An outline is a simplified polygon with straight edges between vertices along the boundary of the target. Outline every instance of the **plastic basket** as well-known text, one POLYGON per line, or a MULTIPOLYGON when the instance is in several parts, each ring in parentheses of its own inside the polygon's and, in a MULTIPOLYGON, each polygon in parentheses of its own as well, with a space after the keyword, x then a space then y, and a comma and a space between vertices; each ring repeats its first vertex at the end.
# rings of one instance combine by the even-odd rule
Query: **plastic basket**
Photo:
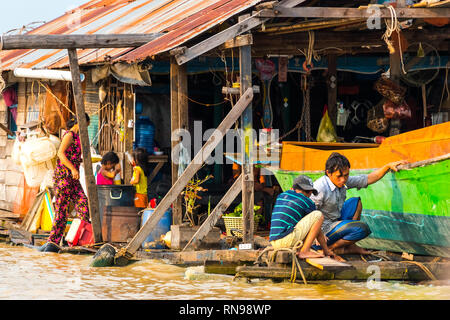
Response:
MULTIPOLYGON (((238 231, 243 231, 243 221, 242 217, 222 217, 222 220, 223 218, 226 229, 227 236, 234 236, 241 237, 244 235, 238 231)), ((257 230, 257 224, 255 221, 254 228, 254 234, 257 230)))

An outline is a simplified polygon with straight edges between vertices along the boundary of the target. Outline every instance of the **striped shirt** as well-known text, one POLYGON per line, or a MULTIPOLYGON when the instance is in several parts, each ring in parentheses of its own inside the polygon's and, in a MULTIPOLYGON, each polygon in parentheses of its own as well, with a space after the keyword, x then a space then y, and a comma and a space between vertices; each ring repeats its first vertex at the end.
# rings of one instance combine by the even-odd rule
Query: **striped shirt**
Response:
POLYGON ((298 222, 308 214, 317 209, 313 201, 304 195, 293 190, 288 190, 278 196, 272 213, 270 233, 269 241, 274 241, 283 238, 292 232, 298 222))

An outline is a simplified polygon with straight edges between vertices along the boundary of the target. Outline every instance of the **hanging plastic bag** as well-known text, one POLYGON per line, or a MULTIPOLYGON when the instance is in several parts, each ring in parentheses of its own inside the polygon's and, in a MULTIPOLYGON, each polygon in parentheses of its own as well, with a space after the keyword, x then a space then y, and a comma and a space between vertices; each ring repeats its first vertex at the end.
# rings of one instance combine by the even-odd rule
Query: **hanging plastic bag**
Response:
POLYGON ((337 135, 335 129, 329 116, 328 113, 327 107, 325 107, 325 111, 319 126, 318 133, 316 138, 317 142, 336 142, 337 140, 337 135))

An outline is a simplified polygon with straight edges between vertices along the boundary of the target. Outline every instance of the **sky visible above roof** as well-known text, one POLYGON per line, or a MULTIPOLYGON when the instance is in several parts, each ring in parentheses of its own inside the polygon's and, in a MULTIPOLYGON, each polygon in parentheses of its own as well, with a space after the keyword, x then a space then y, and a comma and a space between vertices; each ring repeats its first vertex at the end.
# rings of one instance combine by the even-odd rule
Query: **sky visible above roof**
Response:
MULTIPOLYGON (((19 29, 34 22, 41 22, 43 21, 48 22, 62 15, 67 11, 88 2, 88 0, 41 0, 37 1, 23 0, 14 0, 10 1, 2 1, 1 6, 2 16, 0 20, 0 35, 14 29, 19 29)), ((29 26, 32 27, 36 27, 40 25, 40 23, 29 26)))

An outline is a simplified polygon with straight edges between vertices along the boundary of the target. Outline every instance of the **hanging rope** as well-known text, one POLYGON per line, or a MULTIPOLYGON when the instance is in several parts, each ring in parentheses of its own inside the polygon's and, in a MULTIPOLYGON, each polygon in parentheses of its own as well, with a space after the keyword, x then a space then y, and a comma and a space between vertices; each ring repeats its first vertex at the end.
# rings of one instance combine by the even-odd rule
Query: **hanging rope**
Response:
MULTIPOLYGON (((299 272, 305 285, 307 284, 307 281, 300 264, 296 254, 298 250, 303 246, 303 241, 299 240, 292 248, 279 248, 275 249, 272 247, 268 247, 263 250, 258 256, 255 261, 254 264, 260 263, 260 259, 267 253, 267 256, 269 251, 273 251, 270 260, 265 258, 267 266, 274 261, 277 253, 279 252, 286 251, 290 253, 292 258, 292 264, 290 281, 295 282, 296 280, 297 272, 299 272)), ((239 278, 239 272, 234 276, 239 278)))
POLYGON ((389 23, 388 19, 385 19, 386 29, 386 30, 384 34, 383 33, 382 39, 384 40, 388 47, 390 54, 394 54, 395 53, 395 49, 393 45, 392 41, 389 40, 393 32, 397 32, 398 37, 399 49, 399 54, 401 62, 401 69, 404 75, 406 72, 404 68, 402 48, 401 43, 400 34, 401 30, 398 21, 395 9, 392 5, 389 5, 388 8, 389 9, 391 18, 389 23))

